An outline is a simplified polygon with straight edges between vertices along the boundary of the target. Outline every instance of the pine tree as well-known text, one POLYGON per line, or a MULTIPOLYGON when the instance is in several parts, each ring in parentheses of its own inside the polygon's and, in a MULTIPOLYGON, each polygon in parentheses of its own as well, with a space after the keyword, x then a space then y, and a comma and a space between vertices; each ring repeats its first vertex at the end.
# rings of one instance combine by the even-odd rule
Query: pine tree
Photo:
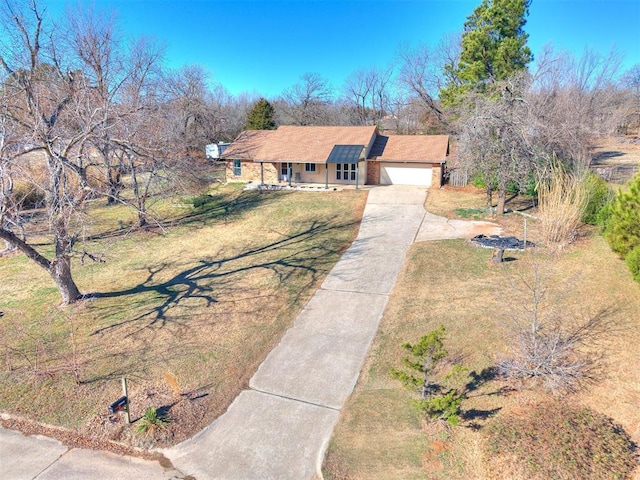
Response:
POLYGON ((274 108, 271 103, 264 98, 262 98, 256 102, 248 113, 246 128, 249 130, 272 130, 276 128, 274 117, 275 113, 274 108))
POLYGON ((637 173, 633 180, 629 182, 629 191, 624 191, 620 190, 617 195, 616 198, 609 208, 608 217, 604 233, 604 235, 614 252, 625 258, 631 251, 640 246, 640 173, 637 173))
POLYGON ((528 35, 523 29, 531 0, 483 0, 482 4, 475 9, 465 22, 462 40, 462 50, 457 68, 452 64, 445 67, 450 74, 447 78, 455 78, 440 93, 440 98, 444 105, 451 106, 458 104, 465 93, 472 89, 484 90, 488 86, 505 79, 524 69, 532 59, 531 50, 526 46, 528 35))

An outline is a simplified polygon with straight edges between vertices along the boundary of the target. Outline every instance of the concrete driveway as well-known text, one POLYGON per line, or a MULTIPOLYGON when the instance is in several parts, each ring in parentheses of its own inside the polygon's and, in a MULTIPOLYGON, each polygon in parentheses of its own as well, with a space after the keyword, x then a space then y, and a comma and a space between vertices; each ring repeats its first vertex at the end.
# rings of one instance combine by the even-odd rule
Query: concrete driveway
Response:
POLYGON ((423 207, 427 194, 421 187, 373 187, 369 193, 358 237, 337 263, 277 346, 272 350, 250 381, 248 390, 242 392, 223 415, 191 439, 163 451, 175 468, 162 468, 159 463, 97 451, 67 448, 57 441, 41 437, 26 437, 19 433, 0 429, 0 478, 52 480, 61 479, 177 479, 181 478, 210 479, 258 479, 301 480, 319 478, 324 455, 342 407, 355 386, 368 349, 375 335, 387 301, 411 244, 416 241, 463 237, 478 233, 496 234, 495 225, 451 221, 426 213, 423 207))
POLYGON ((424 215, 425 190, 417 188, 375 187, 370 190, 358 237, 329 274, 321 287, 305 307, 277 346, 268 356, 250 381, 250 389, 241 393, 225 414, 196 436, 163 452, 179 470, 198 479, 282 479, 300 480, 319 478, 323 458, 341 409, 354 387, 371 341, 375 335, 387 301, 408 250, 420 228, 424 215))

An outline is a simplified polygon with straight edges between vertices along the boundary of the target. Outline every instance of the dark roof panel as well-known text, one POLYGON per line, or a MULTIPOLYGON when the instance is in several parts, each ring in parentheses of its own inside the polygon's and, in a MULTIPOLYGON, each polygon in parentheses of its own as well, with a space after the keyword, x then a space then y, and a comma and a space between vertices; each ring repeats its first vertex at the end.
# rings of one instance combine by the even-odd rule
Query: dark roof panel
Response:
POLYGON ((335 145, 327 159, 327 163, 349 163, 347 164, 356 163, 360 160, 364 159, 363 155, 364 147, 363 145, 335 145))

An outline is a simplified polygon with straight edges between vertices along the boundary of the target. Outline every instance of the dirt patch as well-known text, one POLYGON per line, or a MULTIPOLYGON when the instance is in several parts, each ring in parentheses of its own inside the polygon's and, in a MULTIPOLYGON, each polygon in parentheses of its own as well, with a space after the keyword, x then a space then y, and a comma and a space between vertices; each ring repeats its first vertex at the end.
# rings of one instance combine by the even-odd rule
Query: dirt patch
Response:
POLYGON ((638 166, 640 163, 640 139, 636 136, 619 136, 617 137, 606 137, 598 139, 591 151, 592 155, 591 169, 607 181, 618 184, 623 184, 630 180, 638 171, 638 166))
POLYGON ((591 151, 592 155, 592 165, 638 165, 640 162, 640 139, 636 136, 619 136, 615 137, 604 137, 597 140, 591 151))

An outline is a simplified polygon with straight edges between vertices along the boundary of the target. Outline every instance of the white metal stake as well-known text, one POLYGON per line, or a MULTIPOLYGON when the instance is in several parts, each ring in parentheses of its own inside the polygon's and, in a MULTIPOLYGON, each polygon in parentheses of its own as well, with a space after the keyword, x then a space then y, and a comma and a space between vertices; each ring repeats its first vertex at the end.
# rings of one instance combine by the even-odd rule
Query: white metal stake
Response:
POLYGON ((527 219, 528 218, 524 217, 524 235, 523 246, 523 250, 526 250, 527 246, 527 219))
POLYGON ((127 389, 127 385, 126 378, 124 377, 123 376, 121 380, 122 384, 122 388, 123 394, 126 398, 125 409, 125 417, 127 424, 131 424, 130 418, 129 399, 127 389))

